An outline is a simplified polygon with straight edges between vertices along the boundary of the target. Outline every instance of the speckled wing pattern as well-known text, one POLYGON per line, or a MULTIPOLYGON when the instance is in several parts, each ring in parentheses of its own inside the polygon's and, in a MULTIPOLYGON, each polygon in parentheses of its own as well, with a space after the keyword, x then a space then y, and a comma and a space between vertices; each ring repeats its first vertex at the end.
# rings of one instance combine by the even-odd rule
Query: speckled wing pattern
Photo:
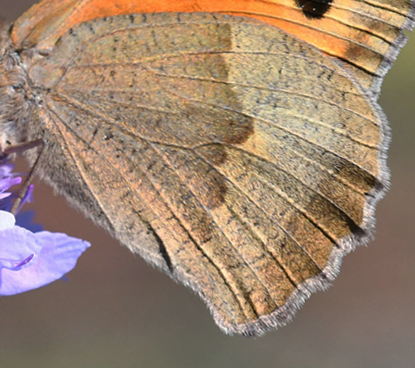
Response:
POLYGON ((414 0, 242 0, 184 0, 180 1, 150 0, 113 0, 109 1, 95 0, 42 0, 18 19, 12 31, 12 38, 18 48, 24 48, 36 45, 36 49, 47 52, 55 46, 56 41, 72 27, 77 24, 100 17, 139 13, 182 12, 202 12, 219 13, 253 18, 275 26, 317 48, 326 55, 342 62, 344 67, 348 69, 363 87, 378 95, 383 78, 395 59, 401 47, 405 44, 407 38, 402 29, 412 29, 415 19, 415 9, 414 0))
POLYGON ((314 48, 278 29, 255 20, 217 14, 193 13, 164 13, 115 16, 87 21, 72 28, 60 38, 52 52, 29 66, 28 77, 42 99, 38 114, 53 162, 42 166, 43 176, 87 215, 106 228, 126 246, 194 290, 206 301, 217 323, 225 332, 258 335, 269 329, 286 323, 311 292, 326 287, 337 273, 342 256, 367 239, 373 226, 374 207, 387 185, 388 173, 385 164, 386 122, 375 102, 347 71, 314 48))

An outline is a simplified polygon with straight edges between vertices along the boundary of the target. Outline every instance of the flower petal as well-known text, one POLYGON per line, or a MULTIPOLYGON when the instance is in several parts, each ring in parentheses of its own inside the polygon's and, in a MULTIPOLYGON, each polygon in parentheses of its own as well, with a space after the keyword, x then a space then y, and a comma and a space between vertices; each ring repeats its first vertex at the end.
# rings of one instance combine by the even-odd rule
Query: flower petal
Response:
POLYGON ((21 183, 22 181, 21 177, 5 177, 7 178, 2 178, 0 182, 0 192, 2 192, 6 190, 15 185, 17 185, 21 183))
MULTIPOLYGON (((12 229, 15 224, 15 219, 14 215, 9 212, 3 211, 0 210, 0 231, 7 229, 12 229)), ((6 243, 1 243, 4 244, 6 243)))
POLYGON ((60 278, 75 267, 78 257, 91 245, 89 243, 60 233, 51 233, 43 231, 43 232, 32 234, 42 246, 39 254, 36 260, 33 260, 28 263, 29 266, 17 271, 10 270, 5 268, 0 269, 0 295, 10 295, 20 293, 46 285, 60 278))
POLYGON ((5 268, 10 269, 16 271, 20 270, 30 262, 32 261, 35 256, 33 253, 24 259, 19 260, 1 259, 0 260, 0 268, 5 268))
POLYGON ((18 213, 15 217, 16 221, 16 225, 24 228, 34 233, 40 232, 44 229, 41 225, 34 222, 35 212, 32 210, 29 211, 26 211, 18 213))
MULTIPOLYGON (((0 231, 0 271, 5 268, 16 271, 20 270, 31 265, 37 258, 42 246, 40 242, 33 233, 23 228, 17 226, 13 226, 0 231)), ((1 213, 2 217, 9 217, 12 225, 14 221, 14 216, 6 211, 5 215, 1 213)), ((1 274, 0 276, 0 284, 1 282, 1 274)))

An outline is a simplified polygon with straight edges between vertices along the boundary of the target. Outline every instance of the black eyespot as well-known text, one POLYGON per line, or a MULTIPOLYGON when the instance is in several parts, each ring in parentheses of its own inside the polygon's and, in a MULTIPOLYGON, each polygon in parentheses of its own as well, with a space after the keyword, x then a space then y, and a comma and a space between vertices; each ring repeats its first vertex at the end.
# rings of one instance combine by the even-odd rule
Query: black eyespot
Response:
POLYGON ((330 9, 333 0, 295 0, 296 5, 300 8, 305 16, 309 19, 321 19, 330 9))

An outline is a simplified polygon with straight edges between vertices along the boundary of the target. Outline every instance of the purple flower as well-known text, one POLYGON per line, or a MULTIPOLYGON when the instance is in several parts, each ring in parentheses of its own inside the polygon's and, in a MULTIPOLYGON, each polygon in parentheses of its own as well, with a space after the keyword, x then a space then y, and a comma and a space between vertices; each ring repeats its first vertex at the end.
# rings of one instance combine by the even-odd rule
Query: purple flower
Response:
MULTIPOLYGON (((21 182, 21 178, 12 173, 13 165, 4 161, 0 161, 0 295, 11 295, 20 293, 43 286, 63 277, 68 272, 73 269, 80 255, 91 245, 87 242, 59 233, 52 233, 44 231, 34 233, 15 224, 15 216, 4 209, 10 208, 9 200, 14 194, 6 191, 12 186, 21 182)), ((31 186, 23 201, 31 199, 33 188, 31 186)))

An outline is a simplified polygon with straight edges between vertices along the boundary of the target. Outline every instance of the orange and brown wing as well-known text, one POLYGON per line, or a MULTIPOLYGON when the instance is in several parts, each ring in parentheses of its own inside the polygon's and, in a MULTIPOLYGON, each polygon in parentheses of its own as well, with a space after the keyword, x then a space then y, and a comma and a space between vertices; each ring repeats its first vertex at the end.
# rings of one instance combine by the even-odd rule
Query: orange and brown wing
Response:
POLYGON ((329 55, 344 62, 364 88, 371 89, 375 94, 379 93, 381 81, 407 38, 401 30, 412 28, 415 20, 413 0, 365 0, 328 0, 324 1, 296 0, 184 0, 177 1, 167 0, 113 0, 109 1, 95 0, 44 0, 30 9, 17 21, 13 30, 13 39, 18 48, 37 45, 38 49, 46 51, 52 49, 59 38, 76 24, 92 19, 123 14, 165 12, 210 12, 252 17, 278 27, 314 46, 329 55))
POLYGON ((258 21, 224 15, 165 13, 109 17, 81 23, 62 36, 50 53, 29 64, 28 74, 43 102, 39 114, 54 164, 43 167, 43 175, 55 182, 55 186, 88 215, 108 228, 122 243, 194 290, 207 302, 219 326, 228 333, 259 334, 270 328, 286 323, 311 292, 327 285, 337 272, 342 256, 368 237, 371 228, 374 206, 383 191, 387 178, 385 163, 385 123, 377 112, 376 105, 343 69, 315 49, 282 31, 258 21))

